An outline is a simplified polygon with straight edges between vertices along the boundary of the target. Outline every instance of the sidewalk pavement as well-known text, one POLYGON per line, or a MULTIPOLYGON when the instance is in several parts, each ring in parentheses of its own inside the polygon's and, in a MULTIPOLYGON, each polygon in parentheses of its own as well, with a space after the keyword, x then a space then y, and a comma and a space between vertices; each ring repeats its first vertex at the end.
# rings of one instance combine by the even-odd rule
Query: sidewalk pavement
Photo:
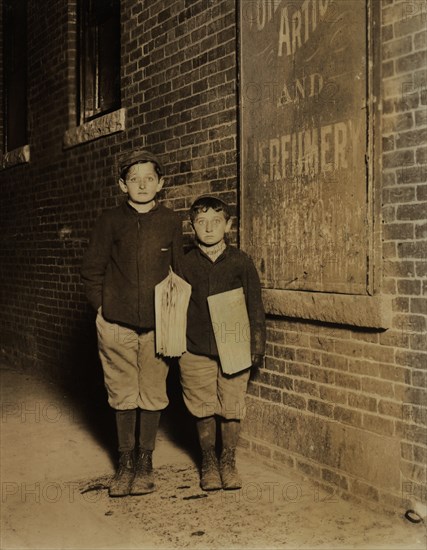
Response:
POLYGON ((78 399, 54 383, 5 367, 1 371, 2 414, 1 429, 1 549, 171 549, 175 548, 268 549, 402 549, 426 549, 425 524, 410 524, 405 519, 380 514, 324 494, 312 483, 301 478, 293 471, 274 471, 239 449, 238 462, 244 483, 240 491, 201 492, 196 464, 198 455, 190 443, 194 435, 188 428, 188 423, 174 417, 174 411, 164 414, 154 457, 158 490, 150 495, 113 499, 108 497, 108 481, 114 471, 114 418, 94 396, 83 395, 78 399))

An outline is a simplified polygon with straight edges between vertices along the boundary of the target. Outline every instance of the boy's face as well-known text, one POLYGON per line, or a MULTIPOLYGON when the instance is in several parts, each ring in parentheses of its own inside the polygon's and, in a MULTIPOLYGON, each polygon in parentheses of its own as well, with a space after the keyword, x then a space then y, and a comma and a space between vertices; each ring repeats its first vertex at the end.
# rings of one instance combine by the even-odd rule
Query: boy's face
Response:
POLYGON ((165 180, 159 177, 152 162, 145 162, 132 165, 127 172, 125 181, 120 178, 119 183, 121 190, 129 195, 129 201, 137 205, 143 205, 151 203, 156 195, 161 189, 165 180))
POLYGON ((196 217, 193 224, 193 227, 199 242, 206 246, 213 246, 222 241, 225 235, 231 228, 232 222, 230 218, 227 222, 222 211, 216 212, 214 209, 210 208, 205 212, 200 212, 196 217))

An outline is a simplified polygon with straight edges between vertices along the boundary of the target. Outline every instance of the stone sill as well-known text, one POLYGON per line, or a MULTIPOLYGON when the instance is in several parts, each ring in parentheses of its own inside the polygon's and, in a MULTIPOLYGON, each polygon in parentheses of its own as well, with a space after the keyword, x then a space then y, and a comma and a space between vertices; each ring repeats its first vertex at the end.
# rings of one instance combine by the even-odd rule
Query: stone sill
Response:
POLYGON ((0 171, 20 164, 29 163, 30 161, 30 145, 25 145, 0 155, 0 171))
POLYGON ((122 108, 115 111, 99 117, 93 120, 66 131, 63 138, 63 148, 68 149, 87 142, 119 132, 126 130, 126 108, 122 108))
POLYGON ((384 296, 370 296, 307 292, 283 290, 263 289, 263 300, 266 313, 272 315, 283 316, 330 323, 370 328, 386 329, 390 327, 392 313, 391 298, 384 296))

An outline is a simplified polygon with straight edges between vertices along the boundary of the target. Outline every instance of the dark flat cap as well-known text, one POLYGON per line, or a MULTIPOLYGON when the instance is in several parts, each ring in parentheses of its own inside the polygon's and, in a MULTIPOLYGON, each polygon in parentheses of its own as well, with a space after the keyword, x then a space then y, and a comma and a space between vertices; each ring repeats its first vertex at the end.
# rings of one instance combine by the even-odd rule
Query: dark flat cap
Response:
POLYGON ((199 196, 193 201, 193 205, 194 205, 200 201, 200 202, 206 200, 213 199, 223 204, 228 207, 229 207, 228 203, 218 196, 209 194, 205 194, 200 196, 199 196))
POLYGON ((140 162, 151 162, 157 165, 160 175, 164 175, 164 169, 163 165, 157 156, 149 151, 145 150, 135 150, 125 154, 119 159, 119 168, 120 174, 131 166, 140 162))

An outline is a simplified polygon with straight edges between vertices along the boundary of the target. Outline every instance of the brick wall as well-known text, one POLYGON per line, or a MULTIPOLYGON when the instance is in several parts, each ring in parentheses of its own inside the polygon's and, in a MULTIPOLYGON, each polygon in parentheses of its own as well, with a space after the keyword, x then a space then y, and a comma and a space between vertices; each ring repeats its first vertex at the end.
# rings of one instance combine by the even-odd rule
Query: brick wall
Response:
POLYGON ((291 465, 315 480, 334 497, 338 495, 385 508, 402 509, 412 505, 425 515, 427 442, 426 341, 426 287, 427 227, 426 223, 427 63, 426 46, 427 2, 386 0, 382 4, 382 132, 383 138, 382 203, 383 271, 382 292, 392 297, 393 309, 392 327, 386 331, 367 330, 300 322, 290 319, 269 321, 267 357, 265 367, 251 383, 244 444, 270 462, 291 465))
POLYGON ((403 415, 395 423, 396 436, 401 440, 401 477, 403 492, 414 490, 417 499, 425 505, 427 501, 426 485, 427 443, 426 377, 427 357, 426 319, 427 311, 426 285, 427 263, 427 45, 426 37, 427 5, 425 1, 408 2, 396 1, 383 6, 383 68, 384 72, 383 89, 383 164, 384 168, 383 189, 384 285, 388 292, 393 295, 394 311, 393 328, 396 334, 394 341, 394 370, 405 374, 404 385, 395 386, 395 396, 403 415))
MULTIPOLYGON (((44 371, 61 380, 78 380, 79 392, 91 395, 99 379, 92 311, 85 302, 79 276, 80 260, 94 221, 103 209, 116 205, 120 199, 114 164, 120 152, 144 144, 163 157, 169 176, 162 198, 183 215, 185 232, 190 234, 185 212, 195 196, 207 191, 220 194, 238 208, 236 57, 236 4, 230 0, 122 1, 122 106, 127 109, 127 130, 63 151, 61 139, 75 117, 75 2, 29 0, 29 94, 31 163, 0 171, 2 189, 1 222, 1 347, 4 359, 14 364, 44 371)), ((250 383, 247 418, 241 443, 269 462, 294 467, 335 495, 396 509, 425 503, 425 475, 427 428, 425 377, 425 254, 426 149, 425 144, 426 121, 425 26, 427 15, 424 2, 383 1, 383 178, 383 292, 393 296, 393 326, 387 331, 366 330, 269 317, 266 365, 250 383)), ((235 225, 233 241, 239 240, 235 225)))

